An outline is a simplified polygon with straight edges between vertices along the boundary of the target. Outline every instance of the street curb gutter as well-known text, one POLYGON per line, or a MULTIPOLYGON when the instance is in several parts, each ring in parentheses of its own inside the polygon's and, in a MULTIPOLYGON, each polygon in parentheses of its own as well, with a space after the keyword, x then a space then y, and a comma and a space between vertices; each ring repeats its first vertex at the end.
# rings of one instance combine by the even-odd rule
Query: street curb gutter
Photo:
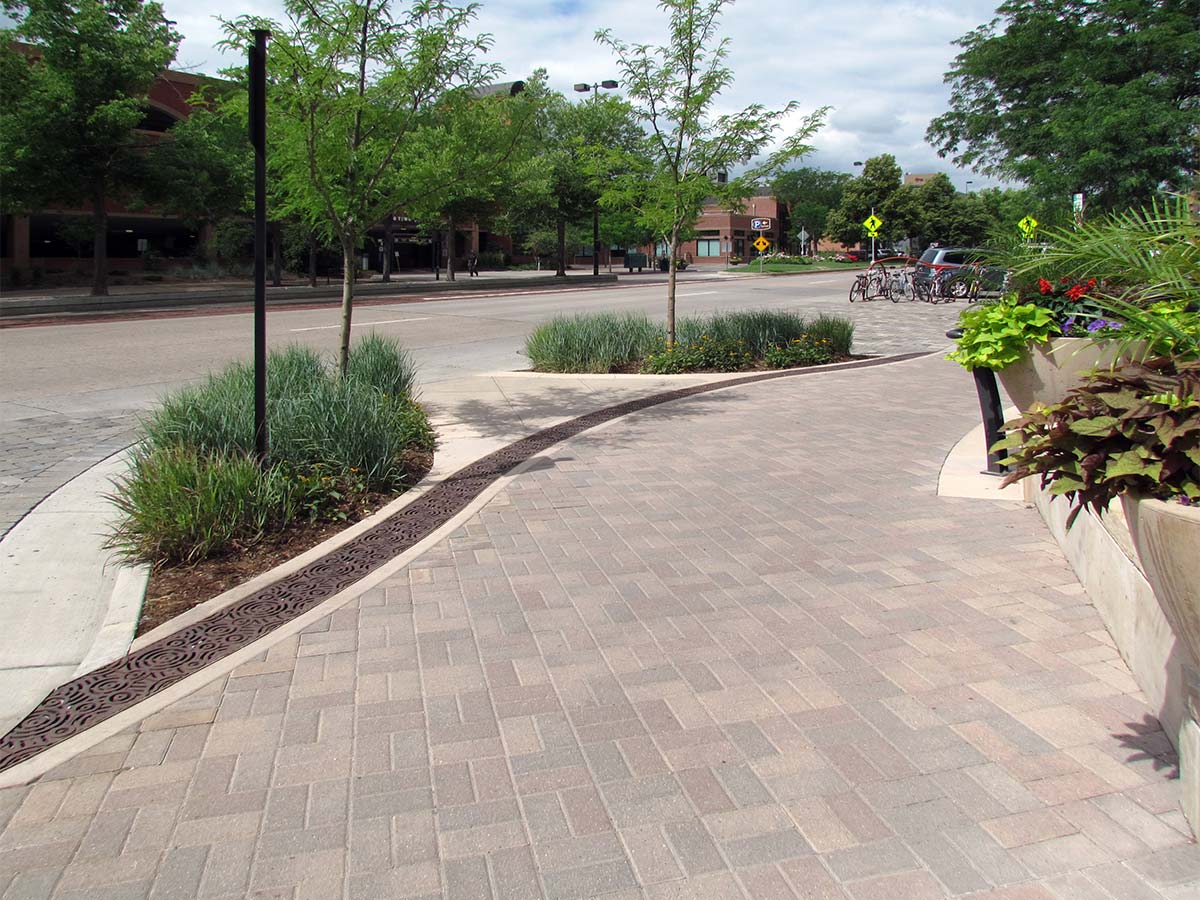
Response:
MULTIPOLYGON (((198 307, 253 303, 253 293, 249 288, 235 290, 147 293, 91 297, 21 297, 9 299, 0 298, 0 322, 18 320, 47 314, 177 310, 198 307)), ((566 287, 575 288, 609 286, 617 283, 617 274, 604 274, 597 276, 570 276, 566 279, 550 276, 535 278, 509 278, 445 281, 402 281, 356 285, 355 297, 418 295, 505 290, 560 290, 566 287)), ((268 288, 267 306, 319 303, 342 298, 342 287, 296 287, 268 288)))

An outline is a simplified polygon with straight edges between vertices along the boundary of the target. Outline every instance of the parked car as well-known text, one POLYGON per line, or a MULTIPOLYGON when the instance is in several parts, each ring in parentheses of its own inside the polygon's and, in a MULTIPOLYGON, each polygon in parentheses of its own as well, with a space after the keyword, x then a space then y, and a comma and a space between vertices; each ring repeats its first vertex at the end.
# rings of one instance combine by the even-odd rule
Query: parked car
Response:
POLYGON ((913 277, 915 285, 922 287, 929 285, 943 272, 952 273, 965 267, 971 268, 960 278, 952 274, 942 277, 947 278, 946 289, 953 296, 967 296, 971 291, 970 279, 979 278, 978 290, 982 292, 996 292, 1002 290, 1007 276, 1006 269, 985 264, 986 252, 980 248, 931 246, 925 250, 917 263, 913 277))

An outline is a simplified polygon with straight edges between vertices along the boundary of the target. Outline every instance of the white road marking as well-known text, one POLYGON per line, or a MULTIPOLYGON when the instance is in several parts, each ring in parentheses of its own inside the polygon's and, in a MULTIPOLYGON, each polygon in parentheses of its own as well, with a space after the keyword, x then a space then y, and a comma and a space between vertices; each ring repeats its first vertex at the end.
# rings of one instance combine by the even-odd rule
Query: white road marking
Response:
MULTIPOLYGON (((372 325, 377 325, 392 324, 427 320, 432 317, 413 317, 400 319, 377 321, 359 321, 354 324, 358 327, 372 325)), ((331 325, 317 326, 290 329, 290 332, 302 332, 340 328, 340 323, 331 325)))
POLYGON ((716 291, 703 291, 701 292, 693 292, 678 294, 675 296, 680 297, 688 297, 708 295, 719 293, 716 291))

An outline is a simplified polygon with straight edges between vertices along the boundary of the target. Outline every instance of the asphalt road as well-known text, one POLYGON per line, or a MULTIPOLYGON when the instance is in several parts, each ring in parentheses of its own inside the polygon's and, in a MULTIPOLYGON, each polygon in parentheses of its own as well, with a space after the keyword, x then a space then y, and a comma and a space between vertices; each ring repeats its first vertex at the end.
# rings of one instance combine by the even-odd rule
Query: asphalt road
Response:
MULTIPOLYGON (((163 393, 252 354, 252 318, 249 313, 215 309, 190 315, 40 325, 0 330, 0 536, 56 487, 133 441, 139 413, 151 408, 163 393)), ((558 314, 605 310, 642 312, 661 320, 665 314, 665 284, 635 282, 608 289, 582 289, 386 304, 377 301, 356 310, 354 325, 358 337, 372 330, 398 338, 419 363, 422 382, 430 384, 480 373, 528 368, 520 350, 531 327, 558 314)), ((678 315, 745 308, 794 308, 811 315, 821 312, 849 315, 856 323, 856 353, 890 353, 945 346, 944 332, 956 320, 957 308, 919 303, 847 303, 852 274, 843 272, 784 277, 707 278, 689 274, 680 279, 678 315)), ((338 308, 331 305, 269 312, 268 331, 271 348, 300 343, 334 355, 338 337, 338 308)))

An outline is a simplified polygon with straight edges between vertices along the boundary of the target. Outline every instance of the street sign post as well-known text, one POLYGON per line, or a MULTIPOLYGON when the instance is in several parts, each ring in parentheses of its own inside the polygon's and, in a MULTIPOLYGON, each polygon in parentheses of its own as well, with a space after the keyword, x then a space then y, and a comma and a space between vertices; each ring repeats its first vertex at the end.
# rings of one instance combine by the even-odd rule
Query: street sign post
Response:
POLYGON ((772 226, 772 220, 768 218, 753 218, 751 224, 751 230, 762 231, 770 230, 772 226))
POLYGON ((762 273, 763 267, 763 260, 761 254, 770 246, 770 242, 760 234, 756 240, 752 244, 760 253, 760 274, 762 273))
POLYGON ((867 230, 872 242, 871 249, 871 263, 873 264, 875 260, 875 241, 878 235, 879 229, 882 225, 883 221, 875 215, 873 208, 871 214, 862 224, 867 230))

